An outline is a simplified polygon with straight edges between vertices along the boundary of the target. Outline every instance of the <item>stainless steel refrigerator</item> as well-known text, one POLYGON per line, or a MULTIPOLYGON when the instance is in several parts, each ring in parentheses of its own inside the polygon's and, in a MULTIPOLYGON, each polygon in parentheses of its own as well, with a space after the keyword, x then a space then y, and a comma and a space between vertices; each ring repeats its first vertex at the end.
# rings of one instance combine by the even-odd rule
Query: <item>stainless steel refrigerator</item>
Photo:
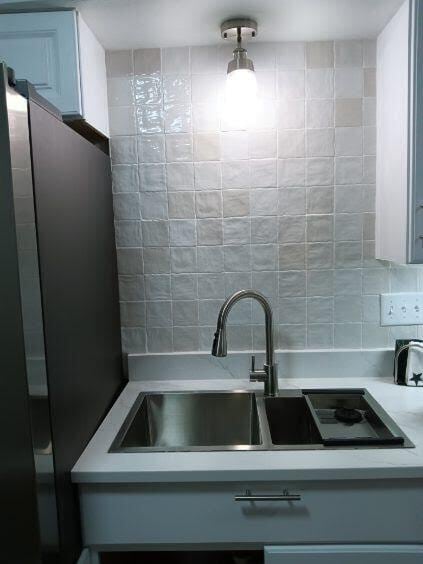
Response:
POLYGON ((2 439, 0 473, 2 508, 2 552, 0 560, 8 564, 57 563, 70 564, 76 562, 81 546, 77 492, 71 483, 70 470, 104 416, 123 384, 117 275, 113 220, 110 162, 107 154, 64 124, 58 111, 38 95, 27 81, 14 81, 13 73, 1 62, 0 69, 0 424, 2 439))

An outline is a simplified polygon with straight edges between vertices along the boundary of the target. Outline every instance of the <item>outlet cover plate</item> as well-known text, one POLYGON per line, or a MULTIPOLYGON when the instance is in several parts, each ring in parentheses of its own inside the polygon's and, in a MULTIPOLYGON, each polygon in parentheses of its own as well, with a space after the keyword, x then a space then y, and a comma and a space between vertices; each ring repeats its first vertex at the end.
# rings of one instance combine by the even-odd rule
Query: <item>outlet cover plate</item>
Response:
POLYGON ((399 293, 381 294, 380 306, 381 320, 381 325, 384 326, 394 325, 398 326, 403 325, 418 325, 423 324, 423 293, 414 292, 416 293, 399 293))

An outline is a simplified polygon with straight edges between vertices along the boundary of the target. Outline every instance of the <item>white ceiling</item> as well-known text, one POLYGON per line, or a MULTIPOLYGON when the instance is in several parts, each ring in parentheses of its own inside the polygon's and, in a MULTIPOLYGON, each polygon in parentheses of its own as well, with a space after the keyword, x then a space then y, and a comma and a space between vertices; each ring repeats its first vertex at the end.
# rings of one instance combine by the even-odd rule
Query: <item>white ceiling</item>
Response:
POLYGON ((219 26, 222 21, 230 17, 247 16, 257 20, 259 26, 258 41, 278 41, 363 38, 376 36, 405 0, 44 0, 0 0, 0 10, 17 9, 22 10, 38 8, 77 7, 88 24, 106 49, 120 49, 142 47, 214 44, 220 41, 219 26))

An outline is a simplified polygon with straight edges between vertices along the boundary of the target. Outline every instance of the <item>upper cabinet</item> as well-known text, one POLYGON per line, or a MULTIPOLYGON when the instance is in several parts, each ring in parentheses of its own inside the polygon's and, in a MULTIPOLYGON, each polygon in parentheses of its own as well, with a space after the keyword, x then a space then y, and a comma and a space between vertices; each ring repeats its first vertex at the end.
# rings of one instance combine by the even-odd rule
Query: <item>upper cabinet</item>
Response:
POLYGON ((106 70, 105 63, 105 51, 78 13, 74 10, 63 11, 4 14, 0 15, 0 60, 4 60, 8 66, 14 68, 17 79, 27 79, 34 85, 37 91, 61 111, 65 119, 82 119, 105 136, 109 134, 108 119, 106 70))
POLYGON ((376 258, 383 259, 399 263, 423 263, 423 0, 407 0, 378 37, 377 46, 377 159, 376 212, 376 258))

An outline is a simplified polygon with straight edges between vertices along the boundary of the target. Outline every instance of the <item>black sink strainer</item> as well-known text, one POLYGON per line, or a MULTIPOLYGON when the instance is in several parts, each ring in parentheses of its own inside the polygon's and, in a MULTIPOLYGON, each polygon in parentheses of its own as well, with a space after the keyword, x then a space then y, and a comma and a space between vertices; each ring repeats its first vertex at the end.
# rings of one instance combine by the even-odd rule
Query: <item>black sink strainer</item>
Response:
POLYGON ((352 424, 361 422, 363 418, 362 414, 357 409, 342 407, 336 409, 334 415, 337 420, 341 422, 352 424))

